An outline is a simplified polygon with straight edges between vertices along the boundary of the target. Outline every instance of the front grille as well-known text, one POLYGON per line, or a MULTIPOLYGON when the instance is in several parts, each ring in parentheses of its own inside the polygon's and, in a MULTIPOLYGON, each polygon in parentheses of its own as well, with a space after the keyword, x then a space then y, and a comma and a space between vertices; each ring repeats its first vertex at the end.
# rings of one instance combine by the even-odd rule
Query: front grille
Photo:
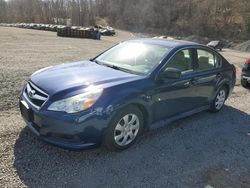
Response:
POLYGON ((47 100, 49 96, 43 91, 30 82, 28 82, 25 89, 24 90, 23 94, 26 99, 27 99, 29 103, 37 109, 40 109, 42 106, 47 100))

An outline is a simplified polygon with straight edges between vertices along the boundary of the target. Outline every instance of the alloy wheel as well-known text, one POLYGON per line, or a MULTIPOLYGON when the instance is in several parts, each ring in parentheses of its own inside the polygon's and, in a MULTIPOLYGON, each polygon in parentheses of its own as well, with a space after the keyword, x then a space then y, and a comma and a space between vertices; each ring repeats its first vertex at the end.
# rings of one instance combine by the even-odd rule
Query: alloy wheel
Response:
POLYGON ((134 114, 127 114, 119 120, 119 121, 115 127, 114 134, 114 140, 117 145, 121 146, 125 146, 131 143, 136 137, 139 131, 140 127, 140 122, 138 116, 134 114))
POLYGON ((223 90, 220 90, 216 97, 215 106, 216 110, 220 110, 223 106, 225 102, 226 98, 226 94, 225 90, 221 89, 223 90))

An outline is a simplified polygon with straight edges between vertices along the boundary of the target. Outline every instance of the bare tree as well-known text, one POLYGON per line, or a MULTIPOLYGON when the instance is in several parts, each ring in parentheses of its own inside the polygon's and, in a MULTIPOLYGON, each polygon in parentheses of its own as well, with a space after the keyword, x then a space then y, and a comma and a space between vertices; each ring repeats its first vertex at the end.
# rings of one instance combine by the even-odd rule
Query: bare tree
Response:
POLYGON ((7 20, 7 16, 6 18, 7 14, 7 4, 4 0, 0 0, 0 22, 6 22, 7 20))
POLYGON ((0 22, 33 22, 50 23, 65 24, 67 19, 74 25, 81 25, 83 26, 94 25, 97 18, 103 18, 112 25, 119 28, 141 32, 148 32, 175 35, 198 35, 212 37, 219 36, 228 37, 246 37, 250 35, 250 0, 238 0, 236 4, 234 0, 157 0, 68 0, 8 0, 10 1, 0 0, 0 22))

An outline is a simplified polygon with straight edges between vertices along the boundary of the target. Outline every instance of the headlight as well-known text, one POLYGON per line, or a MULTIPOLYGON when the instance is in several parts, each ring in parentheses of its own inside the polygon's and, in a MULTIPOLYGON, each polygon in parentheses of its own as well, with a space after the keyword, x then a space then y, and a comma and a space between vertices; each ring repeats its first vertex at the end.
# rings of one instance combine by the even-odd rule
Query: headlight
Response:
POLYGON ((91 88, 91 91, 86 91, 86 93, 85 93, 68 98, 61 100, 57 101, 53 103, 49 106, 48 110, 55 111, 60 111, 70 113, 74 113, 82 111, 87 109, 91 107, 97 100, 101 95, 102 93, 102 89, 91 88))

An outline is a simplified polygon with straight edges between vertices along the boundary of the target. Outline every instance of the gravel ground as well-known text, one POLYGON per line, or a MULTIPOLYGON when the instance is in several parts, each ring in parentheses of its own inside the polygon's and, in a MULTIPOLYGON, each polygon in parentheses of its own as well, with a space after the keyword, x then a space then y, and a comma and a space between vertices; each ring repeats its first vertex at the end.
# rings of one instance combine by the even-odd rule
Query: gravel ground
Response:
MULTIPOLYGON (((102 148, 95 150, 83 152, 73 152, 57 148, 46 144, 38 140, 26 127, 18 111, 17 104, 17 98, 22 80, 28 77, 31 73, 40 68, 65 62, 81 60, 93 57, 98 53, 120 41, 135 37, 136 36, 119 30, 117 37, 105 37, 100 41, 84 39, 58 38, 53 32, 37 31, 13 28, 0 28, 0 135, 0 187, 107 187, 205 187, 209 185, 215 187, 250 187, 250 133, 250 98, 249 91, 237 85, 233 93, 220 113, 214 114, 203 112, 188 118, 173 123, 169 126, 145 134, 136 145, 125 151, 117 153, 109 152, 102 148)), ((221 53, 238 67, 238 76, 243 62, 250 54, 233 51, 228 49, 221 53)))

